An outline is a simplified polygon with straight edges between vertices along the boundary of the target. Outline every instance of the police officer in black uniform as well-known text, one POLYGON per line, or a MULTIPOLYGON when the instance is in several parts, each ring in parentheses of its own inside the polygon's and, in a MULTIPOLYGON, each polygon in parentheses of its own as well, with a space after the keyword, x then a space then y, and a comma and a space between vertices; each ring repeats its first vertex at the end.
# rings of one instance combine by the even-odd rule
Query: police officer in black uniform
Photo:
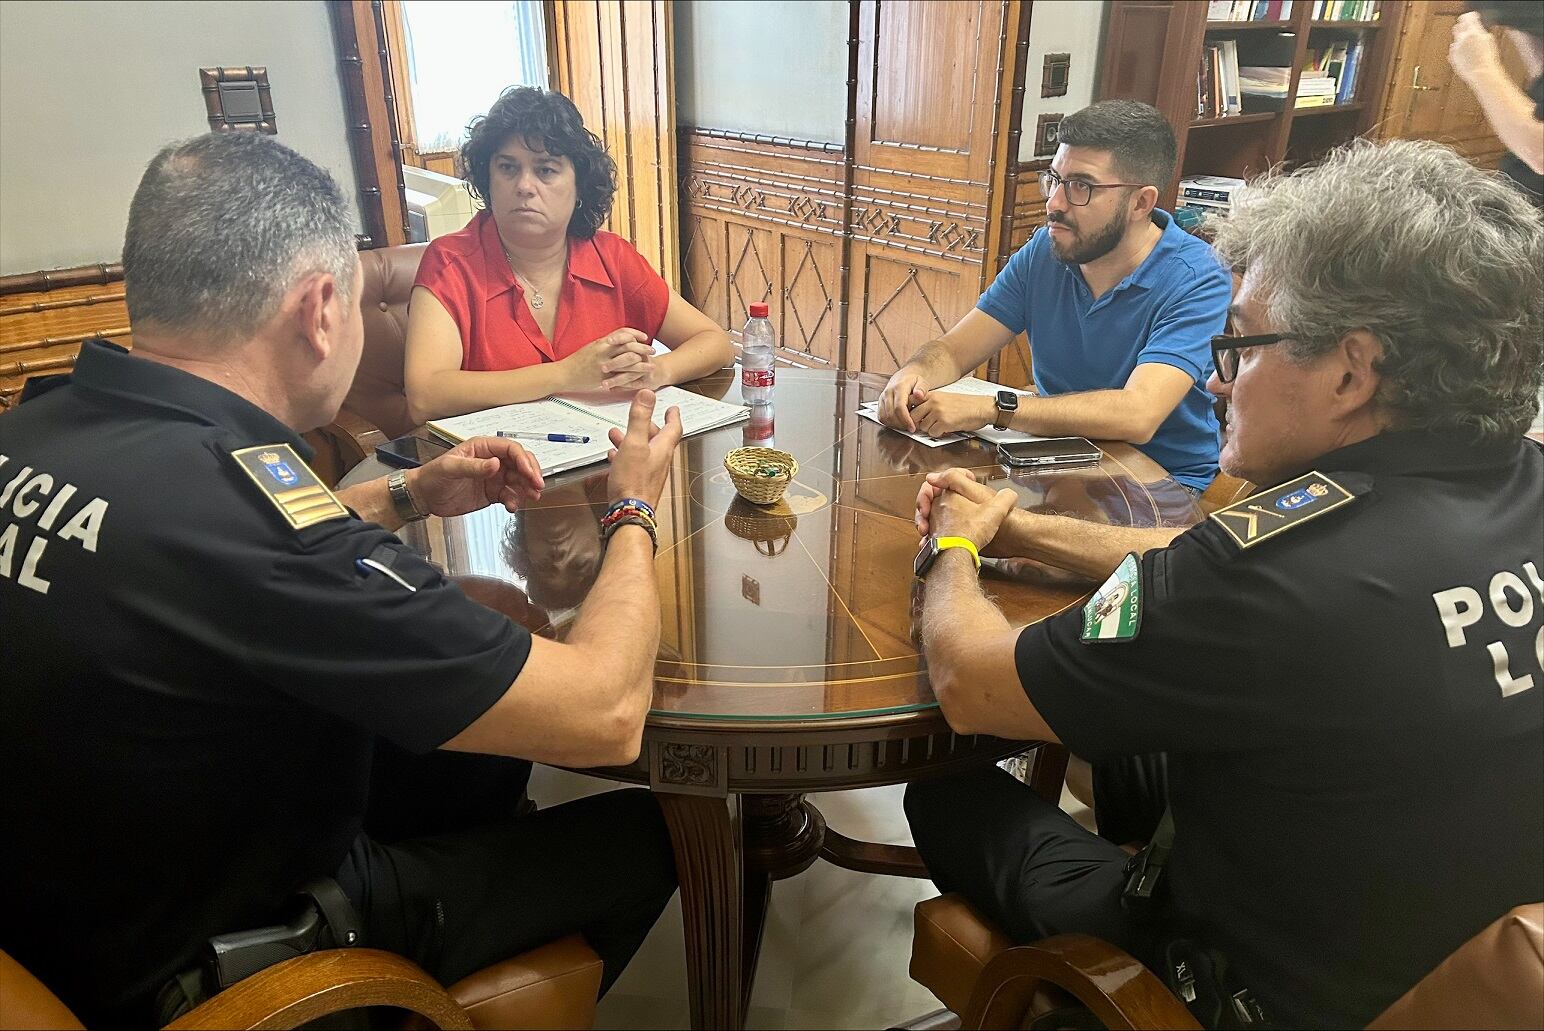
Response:
POLYGON ((926 581, 923 631, 931 675, 945 714, 957 732, 1056 741, 1091 761, 1166 752, 1169 853, 1149 869, 998 770, 911 785, 906 804, 916 843, 941 890, 961 892, 1020 942, 1064 932, 1095 933, 1148 961, 1212 1025, 1363 1026, 1471 936, 1515 906, 1539 900, 1544 842, 1544 452, 1523 434, 1537 411, 1544 321, 1544 233, 1538 213, 1515 191, 1437 144, 1400 141, 1336 151, 1322 166, 1267 182, 1217 226, 1216 249, 1244 277, 1233 310, 1236 335, 1218 338, 1212 391, 1232 401, 1222 468, 1267 487, 1183 533, 1116 529, 1015 510, 1012 491, 995 492, 959 470, 933 476, 918 498, 926 581), (1087 604, 1021 630, 1011 629, 979 589, 971 547, 1061 564, 1104 580, 1087 604))
MULTIPOLYGON (((350 382, 361 350, 360 275, 349 205, 329 174, 265 135, 217 133, 167 148, 150 165, 131 207, 123 259, 136 351, 88 341, 71 375, 31 382, 18 409, 0 419, 0 665, 0 827, 4 827, 0 944, 87 1020, 150 1024, 156 994, 194 966, 208 938, 284 921, 301 885, 332 877, 357 912, 365 944, 409 955, 446 984, 525 949, 580 931, 603 958, 608 986, 639 945, 676 886, 669 836, 653 798, 638 789, 598 795, 519 819, 497 817, 430 837, 384 842, 361 833, 376 739, 419 754, 441 748, 584 766, 630 762, 639 749, 659 628, 650 526, 636 512, 612 527, 602 571, 564 644, 539 638, 468 598, 388 532, 408 519, 519 504, 541 491, 540 467, 513 442, 479 438, 412 472, 334 495, 313 476, 300 432, 331 420, 350 382)), ((611 499, 657 500, 680 432, 677 414, 651 428, 652 394, 640 393, 610 472, 611 499)))

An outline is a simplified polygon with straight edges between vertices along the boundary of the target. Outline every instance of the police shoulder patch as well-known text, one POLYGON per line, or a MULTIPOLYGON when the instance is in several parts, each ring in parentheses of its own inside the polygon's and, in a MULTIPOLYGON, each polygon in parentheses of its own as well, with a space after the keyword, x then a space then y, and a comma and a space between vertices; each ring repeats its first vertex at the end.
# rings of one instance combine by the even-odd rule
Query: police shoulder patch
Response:
POLYGON ((1357 494, 1316 470, 1284 484, 1258 492, 1246 499, 1212 513, 1208 518, 1217 523, 1241 549, 1247 549, 1284 532, 1354 501, 1357 494))
POLYGON ((1140 628, 1143 604, 1141 584, 1141 561, 1135 553, 1129 553, 1121 562, 1106 582, 1097 589, 1082 609, 1083 625, 1080 637, 1082 643, 1116 643, 1135 639, 1140 628))
POLYGON ((273 444, 230 451, 231 456, 264 495, 274 506, 292 529, 298 530, 329 520, 349 517, 348 511, 288 444, 273 444))

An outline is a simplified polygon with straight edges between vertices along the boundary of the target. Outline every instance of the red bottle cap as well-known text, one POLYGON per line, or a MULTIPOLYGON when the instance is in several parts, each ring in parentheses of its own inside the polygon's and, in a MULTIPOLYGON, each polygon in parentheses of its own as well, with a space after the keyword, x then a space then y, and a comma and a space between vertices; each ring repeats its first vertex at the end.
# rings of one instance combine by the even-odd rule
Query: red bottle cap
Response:
POLYGON ((749 316, 755 318, 766 318, 769 314, 769 305, 765 303, 751 303, 748 307, 749 316))

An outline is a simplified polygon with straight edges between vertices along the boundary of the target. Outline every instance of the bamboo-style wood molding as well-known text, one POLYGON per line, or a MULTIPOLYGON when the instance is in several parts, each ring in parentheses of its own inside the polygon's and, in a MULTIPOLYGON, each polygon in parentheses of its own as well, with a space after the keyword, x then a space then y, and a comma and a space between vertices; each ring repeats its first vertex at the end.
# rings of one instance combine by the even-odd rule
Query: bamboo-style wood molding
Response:
MULTIPOLYGON (((95 330, 81 334, 54 338, 44 338, 28 341, 0 344, 0 354, 10 354, 52 347, 80 344, 89 339, 129 335, 132 331, 132 327, 126 325, 95 330)), ((19 371, 30 371, 19 367, 6 374, 13 374, 19 371)), ((25 366, 29 364, 24 362, 18 365, 25 366)), ((4 372, 4 367, 0 367, 0 372, 4 372)))
POLYGON ((109 294, 91 295, 86 297, 48 302, 35 302, 31 304, 6 307, 0 307, 0 317, 14 316, 25 314, 37 314, 47 311, 55 311, 81 307, 86 307, 124 300, 126 295, 122 292, 109 294))
POLYGON ((681 125, 678 131, 683 135, 695 135, 711 138, 758 144, 768 144, 840 154, 844 152, 844 144, 818 141, 758 133, 752 133, 709 127, 681 125))
POLYGON ((0 276, 0 296, 24 293, 41 292, 68 287, 96 284, 108 284, 124 280, 124 272, 121 263, 98 263, 89 265, 0 276))
POLYGON ((392 131, 393 117, 387 101, 389 72, 380 58, 383 47, 378 34, 376 14, 368 0, 329 0, 328 9, 332 22, 351 149, 365 232, 361 247, 379 247, 404 243, 408 240, 405 193, 402 187, 399 149, 392 131))

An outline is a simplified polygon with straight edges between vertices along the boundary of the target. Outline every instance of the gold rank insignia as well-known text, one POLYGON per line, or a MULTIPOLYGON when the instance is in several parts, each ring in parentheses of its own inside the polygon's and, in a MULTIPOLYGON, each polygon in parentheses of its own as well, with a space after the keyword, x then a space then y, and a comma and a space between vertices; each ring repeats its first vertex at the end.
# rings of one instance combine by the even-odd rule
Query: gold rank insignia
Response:
POLYGON ((232 451, 231 456, 279 511, 289 525, 296 530, 333 519, 349 517, 348 511, 288 444, 273 444, 232 451))
POLYGON ((1252 547, 1284 531, 1338 508, 1356 499, 1354 494, 1322 473, 1315 471, 1288 483, 1260 491, 1246 499, 1212 513, 1209 518, 1217 523, 1242 548, 1252 547))

